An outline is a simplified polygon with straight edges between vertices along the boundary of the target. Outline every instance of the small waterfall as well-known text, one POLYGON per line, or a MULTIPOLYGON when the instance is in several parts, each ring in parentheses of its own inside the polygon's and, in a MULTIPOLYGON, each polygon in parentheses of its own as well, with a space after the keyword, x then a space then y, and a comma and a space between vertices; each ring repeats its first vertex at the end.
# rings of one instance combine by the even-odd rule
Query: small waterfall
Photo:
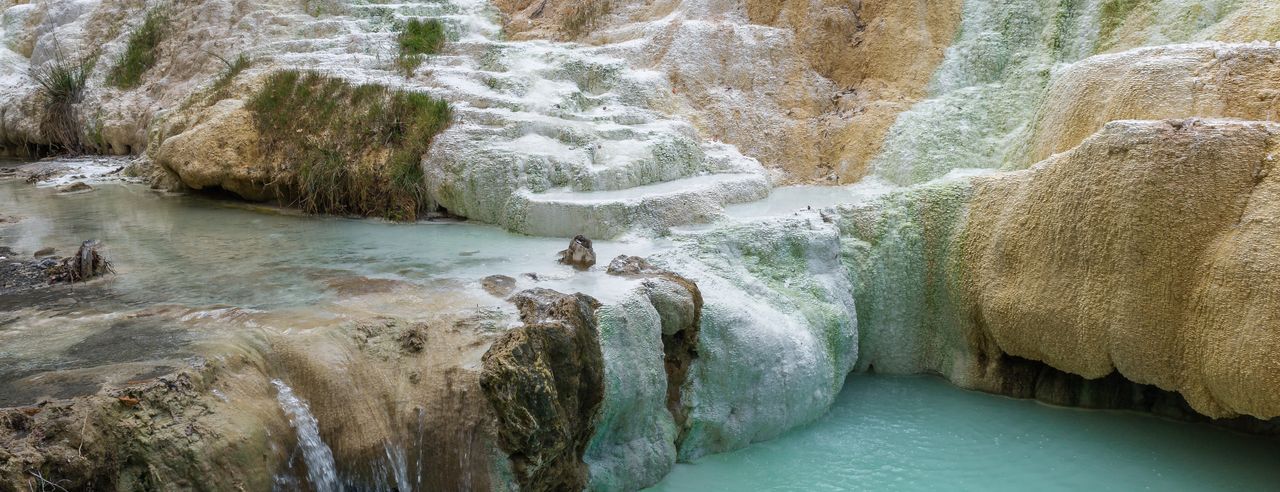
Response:
POLYGON ((273 379, 272 383, 278 390, 277 399, 298 436, 298 445, 302 450, 307 469, 307 478, 316 491, 322 492, 337 491, 341 489, 337 474, 335 462, 331 449, 324 443, 319 434, 318 421, 311 413, 306 402, 298 398, 290 387, 279 379, 273 379))

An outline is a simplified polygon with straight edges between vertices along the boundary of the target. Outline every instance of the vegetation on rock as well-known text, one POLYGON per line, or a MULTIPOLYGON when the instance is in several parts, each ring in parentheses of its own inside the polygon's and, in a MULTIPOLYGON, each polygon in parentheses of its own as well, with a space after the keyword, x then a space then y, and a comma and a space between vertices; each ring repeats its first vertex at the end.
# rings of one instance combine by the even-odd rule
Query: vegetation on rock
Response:
POLYGON ((373 84, 354 86, 343 80, 318 74, 290 70, 273 73, 247 104, 259 132, 262 155, 276 167, 276 185, 294 204, 311 213, 375 216, 396 220, 415 220, 427 207, 420 162, 435 136, 447 127, 451 119, 451 110, 446 102, 425 94, 393 89, 373 84))
POLYGON ((130 35, 125 51, 119 58, 106 79, 108 83, 119 88, 133 88, 140 84, 143 74, 156 63, 156 50, 164 35, 168 22, 168 18, 165 11, 160 9, 152 9, 146 16, 142 25, 130 35))
POLYGON ((212 94, 211 100, 216 101, 229 96, 227 89, 239 74, 253 64, 253 60, 245 54, 241 53, 233 60, 228 60, 217 55, 213 55, 225 65, 225 69, 221 73, 212 86, 210 94, 212 94))
POLYGON ((78 154, 84 151, 81 133, 81 120, 77 105, 82 100, 87 79, 94 65, 95 60, 92 56, 76 61, 67 60, 58 48, 53 61, 32 69, 30 76, 39 84, 39 91, 43 100, 42 106, 43 114, 40 124, 40 129, 46 141, 51 145, 73 154, 78 154))
POLYGON ((443 47, 446 39, 443 23, 435 19, 424 20, 412 19, 404 24, 398 37, 398 41, 400 53, 396 63, 409 77, 421 64, 425 56, 439 53, 443 47))

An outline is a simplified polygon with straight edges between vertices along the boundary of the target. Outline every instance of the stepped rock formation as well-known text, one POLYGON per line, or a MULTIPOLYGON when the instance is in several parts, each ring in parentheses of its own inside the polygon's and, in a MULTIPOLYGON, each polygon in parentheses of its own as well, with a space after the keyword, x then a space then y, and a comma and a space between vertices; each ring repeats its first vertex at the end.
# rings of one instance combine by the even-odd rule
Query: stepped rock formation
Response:
MULTIPOLYGON (((607 239, 630 234, 662 243, 646 258, 620 256, 606 270, 555 273, 599 289, 569 296, 542 287, 509 294, 547 277, 515 271, 486 273, 397 301, 402 313, 366 312, 368 296, 344 294, 344 309, 323 320, 288 312, 248 314, 249 322, 217 320, 232 335, 200 341, 201 363, 168 376, 110 386, 92 395, 0 411, 0 488, 39 487, 33 472, 82 488, 270 488, 274 482, 298 485, 306 465, 286 451, 297 439, 270 383, 280 379, 307 405, 344 485, 408 489, 633 490, 657 484, 677 463, 767 440, 823 416, 851 371, 940 374, 967 388, 1084 407, 1137 409, 1183 418, 1233 419, 1272 432, 1280 411, 1280 186, 1275 169, 1280 143, 1280 3, 1267 0, 937 0, 656 0, 651 2, 522 0, 373 3, 222 0, 172 5, 155 64, 135 89, 110 88, 106 76, 142 18, 140 3, 122 0, 0 2, 0 152, 19 155, 48 148, 32 68, 98 56, 78 111, 93 152, 144 155, 136 167, 164 188, 222 190, 255 202, 281 196, 247 100, 280 69, 313 70, 352 84, 370 83, 442 97, 454 107, 453 122, 410 167, 431 204, 452 215, 530 235, 607 239), (861 180, 896 188, 871 201, 750 220, 726 217, 726 206, 766 198, 775 183, 848 183, 861 180), (439 18, 448 38, 445 49, 408 73, 395 63, 399 22, 439 18), (219 60, 243 53, 254 63, 224 81, 219 60)), ((146 313, 146 317, 187 324, 186 316, 146 313)))
POLYGON ((897 115, 925 95, 926 86, 959 25, 961 0, 946 0, 937 2, 766 0, 666 0, 644 3, 506 0, 495 2, 509 17, 505 26, 519 38, 576 38, 620 54, 640 66, 649 66, 663 72, 700 131, 716 139, 730 143, 767 165, 785 171, 785 181, 854 182, 866 174, 868 162, 879 152, 880 142, 897 115), (583 4, 610 4, 612 8, 580 32, 566 31, 564 27, 581 21, 583 4))
POLYGON ((1228 44, 1216 42, 1146 48, 1093 57, 1071 65, 1051 84, 1035 123, 1026 160, 1028 164, 1039 162, 1053 154, 1071 149, 1111 121, 1198 117, 1267 121, 1280 121, 1280 48, 1270 43, 1228 44))

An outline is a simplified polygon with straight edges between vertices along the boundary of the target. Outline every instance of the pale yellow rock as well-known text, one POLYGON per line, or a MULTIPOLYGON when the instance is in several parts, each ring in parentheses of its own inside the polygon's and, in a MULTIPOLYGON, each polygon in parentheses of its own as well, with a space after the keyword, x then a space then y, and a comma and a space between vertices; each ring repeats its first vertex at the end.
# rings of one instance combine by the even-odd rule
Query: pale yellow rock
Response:
POLYGON ((1158 119, 1196 117, 1231 118, 1250 120, 1280 121, 1280 47, 1266 43, 1244 44, 1199 43, 1132 50, 1116 54, 1095 56, 1072 65, 1051 85, 1037 119, 1025 164, 1038 162, 1055 153, 1073 148, 1108 122, 1125 119, 1158 119))
POLYGON ((1027 170, 978 179, 959 247, 963 294, 970 304, 968 317, 1007 354, 1045 362, 1055 368, 1093 379, 1117 371, 1130 380, 1180 392, 1197 411, 1216 418, 1245 414, 1265 419, 1280 416, 1280 312, 1275 308, 1280 300, 1280 179, 1274 171, 1280 125, 1258 121, 1115 121, 1071 151, 1054 156, 1027 170))
POLYGON ((265 164, 261 155, 257 131, 251 113, 243 108, 243 101, 228 99, 219 102, 200 113, 196 123, 180 133, 164 140, 154 157, 156 163, 177 175, 183 184, 194 189, 217 188, 232 192, 246 199, 261 201, 275 198, 271 187, 273 167, 265 164))

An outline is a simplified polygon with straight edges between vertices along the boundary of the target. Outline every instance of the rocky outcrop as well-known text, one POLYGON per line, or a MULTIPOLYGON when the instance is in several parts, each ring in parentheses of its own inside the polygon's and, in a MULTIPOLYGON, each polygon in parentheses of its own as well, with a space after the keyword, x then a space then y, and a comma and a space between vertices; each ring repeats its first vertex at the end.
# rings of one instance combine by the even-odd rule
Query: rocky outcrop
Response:
POLYGON ((1276 124, 1182 120, 1165 122, 1115 122, 1068 153, 1051 158, 1028 171, 978 181, 959 251, 967 268, 963 290, 973 303, 973 321, 1006 353, 1038 361, 1091 379, 1117 371, 1132 381, 1178 391, 1200 412, 1217 418, 1245 414, 1263 418, 1280 416, 1280 397, 1265 389, 1280 385, 1280 341, 1273 329, 1280 321, 1276 310, 1262 307, 1280 298, 1280 253, 1267 245, 1276 245, 1279 182, 1274 174, 1280 128, 1276 124))
POLYGON ((516 481, 523 491, 582 490, 588 483, 587 468, 581 458, 594 431, 599 410, 604 397, 603 363, 595 312, 600 303, 583 294, 567 295, 546 289, 531 289, 512 297, 525 324, 500 336, 484 355, 480 386, 496 417, 498 444, 509 456, 516 481))
POLYGON ((1273 169, 1280 127, 1274 123, 1193 120, 1112 122, 1077 147, 1025 170, 910 191, 871 208, 845 211, 847 228, 860 244, 853 254, 859 288, 859 317, 864 335, 862 367, 887 372, 939 372, 966 387, 1005 392, 1009 356, 1032 361, 1087 379, 1118 378, 1180 394, 1194 411, 1214 419, 1246 415, 1266 420, 1280 415, 1280 402, 1271 390, 1280 380, 1280 338, 1275 337, 1276 313, 1263 307, 1280 298, 1280 277, 1275 276, 1276 186, 1273 169))
MULTIPOLYGON (((963 23, 931 81, 929 96, 900 114, 885 138, 882 151, 873 161, 873 174, 899 185, 923 183, 962 168, 1020 169, 1039 161, 1026 155, 1039 110, 1057 112, 1068 98, 1045 100, 1051 88, 1064 73, 1063 85, 1081 80, 1082 71, 1064 68, 1099 53, 1121 51, 1145 46, 1213 40, 1233 43, 1276 40, 1274 18, 1258 12, 1277 10, 1273 1, 1257 0, 1226 2, 1215 0, 1173 0, 1080 2, 1040 2, 1036 0, 976 0, 964 2, 963 23), (1253 29, 1230 29, 1244 17, 1256 22, 1253 29)), ((1110 88, 1089 84, 1090 90, 1103 89, 1103 93, 1078 93, 1081 99, 1106 104, 1105 94, 1117 94, 1117 107, 1123 107, 1129 97, 1152 102, 1165 101, 1152 109, 1160 118, 1197 116, 1163 112, 1180 104, 1195 106, 1198 111, 1214 106, 1211 102, 1202 106, 1177 101, 1188 94, 1230 93, 1233 89, 1216 84, 1244 86, 1249 84, 1229 77, 1211 80, 1213 72, 1226 76, 1230 69, 1213 68, 1204 55, 1192 55, 1201 60, 1158 60, 1130 65, 1142 81, 1131 87, 1119 82, 1110 88), (1167 79, 1168 87, 1151 82, 1195 66, 1209 85, 1182 93, 1190 79, 1180 76, 1167 79), (1152 92, 1128 95, 1131 89, 1152 92)), ((1231 116, 1232 110, 1214 107, 1212 116, 1231 116)), ((1073 134, 1076 142, 1093 132, 1086 129, 1073 134)), ((1114 80, 1105 74, 1093 74, 1099 81, 1114 80)), ((1047 132, 1077 131, 1046 126, 1047 132)), ((1071 142, 1056 150, 1071 148, 1071 142)))
POLYGON ((607 271, 611 275, 645 278, 643 288, 661 321, 661 335, 664 358, 664 367, 667 377, 666 404, 678 429, 683 429, 687 418, 687 410, 682 399, 682 392, 692 363, 697 357, 699 328, 703 303, 702 293, 695 283, 670 271, 654 266, 644 259, 639 257, 622 255, 611 261, 607 271))
POLYGON ((233 413, 207 393, 217 372, 211 365, 199 364, 174 374, 111 389, 93 396, 39 403, 34 406, 0 409, 0 488, 7 490, 130 490, 269 489, 272 483, 272 469, 281 463, 281 456, 269 450, 266 435, 285 432, 280 428, 241 425, 253 421, 253 411, 246 406, 233 413))
POLYGON ((862 177, 896 115, 926 94, 926 86, 960 23, 960 0, 924 3, 874 0, 853 1, 765 0, 666 0, 648 3, 505 0, 495 3, 509 16, 505 27, 518 38, 577 38, 619 53, 638 65, 663 71, 680 102, 687 107, 700 131, 715 139, 731 143, 767 165, 785 171, 786 181, 852 182, 862 177), (581 15, 581 3, 611 4, 605 14, 595 17, 588 29, 566 30, 581 15))
POLYGON ((182 185, 197 190, 224 190, 249 200, 263 201, 277 198, 281 190, 270 185, 277 179, 272 166, 264 165, 264 159, 260 152, 259 136, 251 114, 240 100, 228 99, 219 102, 196 115, 190 116, 192 121, 181 128, 177 117, 165 124, 165 131, 176 133, 161 143, 155 153, 154 161, 165 170, 174 174, 182 185))
POLYGON ((572 239, 567 249, 563 250, 558 253, 558 263, 572 266, 580 270, 584 270, 588 269, 596 263, 596 255, 592 245, 592 241, 584 236, 578 235, 572 239))
POLYGON ((1040 162, 1053 154, 1071 149, 1111 121, 1131 119, 1140 120, 1197 117, 1268 121, 1280 121, 1280 47, 1267 43, 1239 44, 1200 43, 1139 49, 1093 57, 1072 65, 1051 84, 1036 119, 1024 164, 1040 162))

